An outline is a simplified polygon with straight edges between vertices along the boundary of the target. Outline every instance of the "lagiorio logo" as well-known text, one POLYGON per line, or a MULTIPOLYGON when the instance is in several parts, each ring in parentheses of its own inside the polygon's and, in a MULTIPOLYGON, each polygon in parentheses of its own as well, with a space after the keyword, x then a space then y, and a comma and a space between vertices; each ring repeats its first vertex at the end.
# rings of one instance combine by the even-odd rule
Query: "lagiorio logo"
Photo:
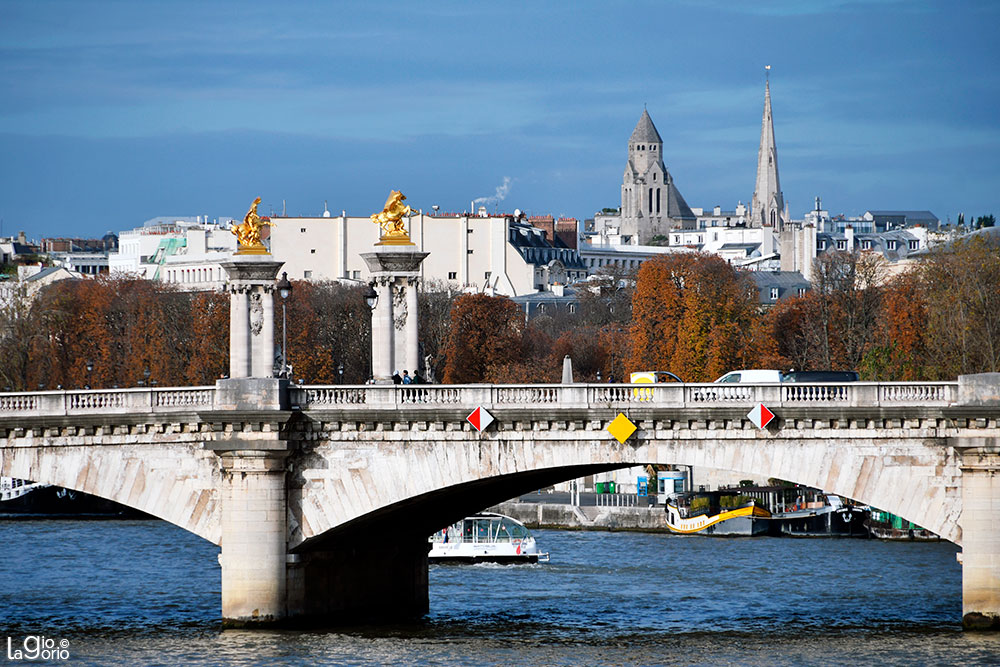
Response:
POLYGON ((56 640, 39 635, 28 635, 20 642, 20 646, 16 646, 13 638, 7 637, 7 658, 12 661, 19 660, 68 660, 70 656, 69 651, 69 641, 65 639, 56 640))

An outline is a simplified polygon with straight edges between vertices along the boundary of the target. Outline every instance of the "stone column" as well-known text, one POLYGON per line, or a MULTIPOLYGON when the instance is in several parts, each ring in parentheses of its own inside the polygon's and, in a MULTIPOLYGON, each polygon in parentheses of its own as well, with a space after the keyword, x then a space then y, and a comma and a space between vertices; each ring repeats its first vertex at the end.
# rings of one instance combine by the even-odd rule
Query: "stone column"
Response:
POLYGON ((406 278, 406 306, 405 341, 405 367, 414 375, 419 367, 419 341, 418 302, 417 278, 406 278))
POLYGON ((362 254, 375 283, 379 298, 372 317, 372 346, 373 374, 376 382, 383 383, 390 382, 393 371, 405 368, 411 371, 419 367, 419 324, 416 294, 416 282, 419 277, 420 264, 429 253, 419 251, 413 244, 405 245, 376 245, 374 252, 362 254), (395 327, 394 292, 403 291, 402 300, 406 308, 406 324, 402 333, 398 337, 395 327))
POLYGON ((221 454, 222 486, 220 495, 222 532, 220 563, 222 567, 222 616, 225 627, 245 627, 277 624, 286 618, 286 551, 287 529, 286 524, 285 451, 257 450, 235 450, 221 454))
MULTIPOLYGON (((962 512, 960 520, 962 537, 963 628, 975 630, 1000 630, 1000 443, 981 443, 987 445, 964 450, 962 469, 962 512)), ((965 440, 962 444, 978 444, 965 440)))
POLYGON ((272 377, 274 373, 274 346, 273 283, 268 285, 255 285, 252 297, 261 309, 259 316, 259 321, 255 321, 255 315, 251 311, 251 333, 255 338, 251 346, 253 351, 252 370, 252 377, 272 377))
POLYGON ((277 273, 283 262, 274 261, 270 255, 244 255, 234 254, 232 258, 220 263, 228 276, 228 288, 231 295, 230 370, 230 378, 258 377, 273 378, 274 348, 273 291, 277 273))
POLYGON ((377 280, 376 290, 379 297, 374 311, 372 328, 373 334, 373 346, 372 350, 373 368, 373 375, 376 382, 381 383, 391 382, 391 377, 394 370, 394 337, 392 333, 394 329, 393 295, 390 280, 380 276, 377 280))
POLYGON ((235 378, 250 377, 250 364, 249 357, 250 345, 249 322, 249 308, 248 295, 244 286, 240 285, 230 284, 229 288, 230 294, 230 377, 235 378))

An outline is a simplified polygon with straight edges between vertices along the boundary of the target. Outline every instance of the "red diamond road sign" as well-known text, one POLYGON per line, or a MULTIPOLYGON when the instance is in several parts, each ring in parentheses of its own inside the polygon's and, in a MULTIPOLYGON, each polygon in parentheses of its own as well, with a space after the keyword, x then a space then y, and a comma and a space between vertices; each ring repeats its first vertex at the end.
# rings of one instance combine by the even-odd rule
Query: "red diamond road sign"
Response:
POLYGON ((478 431, 481 432, 487 428, 494 420, 494 418, 484 407, 478 407, 467 417, 467 421, 478 431))
POLYGON ((758 403, 747 415, 751 422, 760 429, 763 429, 774 419, 775 415, 766 407, 762 403, 758 403))

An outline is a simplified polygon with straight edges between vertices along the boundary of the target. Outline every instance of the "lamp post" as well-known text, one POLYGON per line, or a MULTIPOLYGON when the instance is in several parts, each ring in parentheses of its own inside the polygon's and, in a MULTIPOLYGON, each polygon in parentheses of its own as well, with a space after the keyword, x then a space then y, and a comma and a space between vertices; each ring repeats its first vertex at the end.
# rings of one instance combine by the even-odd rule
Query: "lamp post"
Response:
POLYGON ((375 357, 374 359, 376 329, 374 321, 374 311, 378 301, 378 293, 374 290, 375 282, 369 282, 367 291, 364 296, 367 305, 373 314, 372 318, 370 318, 371 324, 371 333, 372 343, 370 347, 371 351, 370 370, 370 378, 374 379, 374 373, 375 357))
POLYGON ((90 382, 91 376, 94 366, 93 362, 89 359, 86 363, 87 378, 87 382, 85 385, 85 389, 89 390, 91 387, 90 382))
POLYGON ((282 300, 282 367, 278 377, 283 377, 287 376, 288 370, 286 340, 286 302, 292 291, 292 286, 290 282, 287 278, 287 272, 282 272, 282 277, 277 283, 276 287, 282 300))
POLYGON ((337 369, 338 374, 339 378, 339 384, 343 385, 343 376, 344 368, 343 363, 339 363, 337 369))

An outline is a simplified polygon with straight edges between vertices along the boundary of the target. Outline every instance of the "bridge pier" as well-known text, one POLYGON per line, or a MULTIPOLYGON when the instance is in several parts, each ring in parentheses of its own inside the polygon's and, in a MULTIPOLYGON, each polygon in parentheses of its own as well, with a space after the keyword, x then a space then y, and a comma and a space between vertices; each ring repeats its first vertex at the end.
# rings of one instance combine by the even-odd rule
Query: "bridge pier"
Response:
POLYGON ((238 450, 222 453, 221 524, 222 610, 223 624, 228 628, 280 624, 286 618, 286 551, 287 529, 285 451, 265 450, 238 450))
POLYGON ((963 627, 972 630, 1000 630, 1000 455, 995 444, 992 452, 984 452, 982 448, 974 448, 964 452, 962 468, 962 513, 960 521, 962 530, 963 627))
POLYGON ((383 623, 417 619, 429 611, 427 554, 429 546, 426 536, 403 539, 390 533, 356 539, 346 538, 326 546, 331 550, 290 555, 287 573, 288 617, 298 625, 334 625, 373 622, 383 623))

